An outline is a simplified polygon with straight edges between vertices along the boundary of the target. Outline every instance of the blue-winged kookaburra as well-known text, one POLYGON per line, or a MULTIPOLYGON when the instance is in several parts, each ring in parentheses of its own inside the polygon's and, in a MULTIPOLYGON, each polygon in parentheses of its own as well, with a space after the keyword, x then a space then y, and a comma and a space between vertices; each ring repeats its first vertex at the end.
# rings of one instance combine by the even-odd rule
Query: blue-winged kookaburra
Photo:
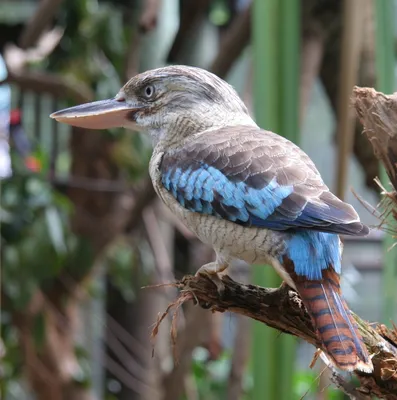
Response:
POLYGON ((215 277, 227 268, 233 259, 240 259, 252 264, 271 264, 285 282, 299 293, 312 319, 329 357, 337 367, 349 371, 357 369, 368 372, 372 371, 372 363, 353 318, 341 294, 340 284, 341 262, 341 243, 338 235, 366 235, 369 230, 361 221, 352 206, 340 200, 328 189, 310 158, 292 142, 274 133, 261 129, 250 116, 244 104, 231 86, 216 76, 202 69, 184 66, 171 66, 145 72, 134 77, 111 99, 81 105, 54 113, 50 116, 63 123, 93 129, 120 127, 144 131, 151 137, 154 148, 150 164, 150 174, 156 193, 176 216, 205 243, 213 247, 216 255, 215 261, 200 267, 199 273, 215 277))

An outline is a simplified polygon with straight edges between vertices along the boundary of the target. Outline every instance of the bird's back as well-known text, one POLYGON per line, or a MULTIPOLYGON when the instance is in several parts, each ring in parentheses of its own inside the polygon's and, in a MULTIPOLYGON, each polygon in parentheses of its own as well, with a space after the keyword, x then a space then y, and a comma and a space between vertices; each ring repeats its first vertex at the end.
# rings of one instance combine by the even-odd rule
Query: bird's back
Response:
POLYGON ((165 153, 162 158, 160 167, 162 184, 184 208, 194 212, 209 214, 247 226, 256 226, 276 230, 305 229, 344 234, 363 235, 368 233, 368 228, 361 223, 353 207, 341 201, 329 191, 311 159, 298 147, 287 139, 273 133, 251 126, 231 126, 201 133, 193 136, 180 147, 165 153))

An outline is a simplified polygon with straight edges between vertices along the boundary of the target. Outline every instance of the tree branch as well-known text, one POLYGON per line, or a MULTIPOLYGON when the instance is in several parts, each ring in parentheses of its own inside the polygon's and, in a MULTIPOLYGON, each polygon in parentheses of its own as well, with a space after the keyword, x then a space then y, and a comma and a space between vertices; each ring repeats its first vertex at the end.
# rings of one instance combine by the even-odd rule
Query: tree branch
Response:
MULTIPOLYGON (((191 300, 203 307, 215 312, 223 312, 228 311, 247 316, 285 333, 296 336, 312 344, 317 348, 323 349, 323 346, 314 328, 310 317, 297 293, 285 284, 277 289, 265 288, 237 283, 227 276, 221 277, 225 287, 224 293, 220 296, 216 287, 210 279, 200 276, 186 276, 176 284, 182 293, 173 305, 179 306, 185 302, 191 300)), ((354 394, 359 399, 364 398, 359 394, 375 395, 382 399, 397 400, 397 330, 390 330, 383 325, 373 326, 354 315, 365 344, 373 357, 374 371, 371 375, 356 371, 355 373, 360 383, 360 387, 353 389, 349 388, 351 399, 354 394)), ((162 319, 160 319, 153 330, 155 336, 162 319)), ((346 380, 337 376, 334 378, 342 383, 346 380)), ((334 375, 338 375, 336 371, 332 371, 334 375)))
POLYGON ((181 1, 181 12, 179 25, 179 29, 176 35, 173 43, 167 57, 167 63, 176 63, 178 60, 178 56, 185 42, 187 36, 196 28, 199 21, 203 17, 208 6, 210 2, 209 0, 202 1, 181 1))
POLYGON ((78 103, 82 103, 91 101, 94 99, 94 95, 90 88, 86 86, 83 82, 74 82, 64 78, 57 74, 23 71, 18 72, 10 70, 7 78, 4 82, 14 83, 24 90, 42 94, 49 94, 57 98, 63 98, 61 99, 69 98, 78 103))

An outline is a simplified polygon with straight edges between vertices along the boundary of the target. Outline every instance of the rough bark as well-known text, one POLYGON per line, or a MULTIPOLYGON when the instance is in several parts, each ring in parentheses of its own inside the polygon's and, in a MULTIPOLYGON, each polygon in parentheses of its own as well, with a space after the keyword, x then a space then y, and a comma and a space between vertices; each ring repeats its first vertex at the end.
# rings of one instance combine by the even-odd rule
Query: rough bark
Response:
MULTIPOLYGON (((192 301, 202 307, 215 312, 221 312, 230 311, 257 320, 284 333, 296 336, 320 349, 325 350, 314 328, 311 320, 298 294, 286 285, 282 285, 279 289, 265 288, 237 283, 227 276, 222 276, 222 281, 225 287, 224 293, 220 295, 216 286, 208 278, 200 276, 186 276, 176 284, 181 291, 180 296, 173 305, 179 306, 187 301, 192 301)), ((332 379, 337 386, 352 398, 361 399, 370 399, 371 395, 382 399, 397 400, 397 329, 391 330, 381 324, 374 326, 354 315, 365 344, 373 358, 374 372, 370 374, 365 374, 356 370, 355 374, 359 382, 359 387, 352 387, 352 382, 347 382, 332 366, 332 379)), ((153 331, 155 335, 161 320, 160 318, 153 331)), ((172 332, 175 341, 176 333, 172 332)))

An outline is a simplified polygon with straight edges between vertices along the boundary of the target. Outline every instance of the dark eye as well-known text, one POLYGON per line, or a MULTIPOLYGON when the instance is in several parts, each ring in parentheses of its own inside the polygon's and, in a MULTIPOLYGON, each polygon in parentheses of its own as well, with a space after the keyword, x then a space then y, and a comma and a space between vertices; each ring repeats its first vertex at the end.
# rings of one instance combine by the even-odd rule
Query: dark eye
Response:
POLYGON ((144 89, 143 93, 146 98, 149 99, 153 98, 155 91, 155 89, 153 85, 147 85, 144 89))

